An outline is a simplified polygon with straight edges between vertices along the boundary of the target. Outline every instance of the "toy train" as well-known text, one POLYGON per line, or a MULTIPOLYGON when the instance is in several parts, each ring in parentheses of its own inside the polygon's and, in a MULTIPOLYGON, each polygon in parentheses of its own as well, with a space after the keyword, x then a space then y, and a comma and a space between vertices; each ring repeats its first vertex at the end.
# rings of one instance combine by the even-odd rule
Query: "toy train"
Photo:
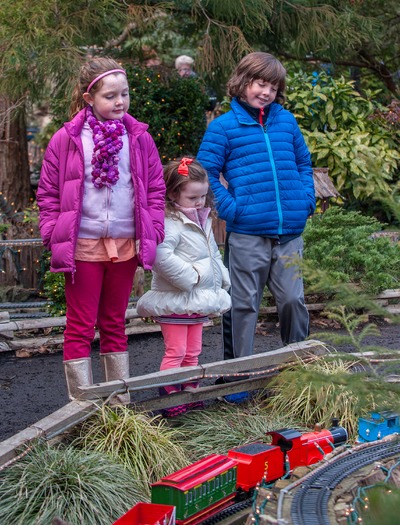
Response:
MULTIPOLYGON (((145 504, 139 503, 113 525, 197 525, 218 512, 251 493, 252 489, 261 481, 271 483, 299 466, 311 465, 321 460, 323 456, 348 440, 345 428, 338 426, 337 420, 329 430, 318 430, 303 434, 295 430, 285 429, 267 433, 272 437, 272 443, 268 445, 263 443, 252 443, 230 450, 227 455, 211 455, 181 470, 163 478, 152 486, 152 503, 145 504)), ((395 433, 400 434, 400 411, 371 412, 369 417, 359 419, 358 443, 366 443, 378 440, 395 433)))
POLYGON ((139 502, 113 524, 114 525, 176 525, 175 516, 175 507, 166 505, 139 502))
POLYGON ((319 461, 336 447, 346 442, 348 438, 347 431, 335 421, 331 429, 319 429, 303 434, 293 429, 284 429, 266 433, 272 437, 271 445, 260 442, 243 445, 228 451, 227 455, 212 454, 152 484, 152 503, 174 506, 176 510, 176 525, 194 525, 199 524, 239 500, 250 497, 253 490, 260 482, 271 483, 280 478, 296 467, 310 465, 319 461))
POLYGON ((381 412, 371 412, 369 418, 359 418, 359 428, 357 442, 360 443, 365 443, 379 440, 389 435, 396 433, 400 434, 400 412, 384 411, 381 412))

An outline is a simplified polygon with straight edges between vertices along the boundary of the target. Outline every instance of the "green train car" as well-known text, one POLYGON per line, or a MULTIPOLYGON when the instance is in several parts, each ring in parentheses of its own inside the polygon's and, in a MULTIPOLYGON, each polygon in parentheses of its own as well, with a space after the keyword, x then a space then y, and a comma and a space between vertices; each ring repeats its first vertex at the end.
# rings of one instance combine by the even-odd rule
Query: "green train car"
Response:
POLYGON ((195 525, 202 522, 209 516, 230 505, 236 494, 237 462, 223 455, 213 454, 170 475, 163 478, 152 485, 152 503, 176 506, 176 525, 195 525))

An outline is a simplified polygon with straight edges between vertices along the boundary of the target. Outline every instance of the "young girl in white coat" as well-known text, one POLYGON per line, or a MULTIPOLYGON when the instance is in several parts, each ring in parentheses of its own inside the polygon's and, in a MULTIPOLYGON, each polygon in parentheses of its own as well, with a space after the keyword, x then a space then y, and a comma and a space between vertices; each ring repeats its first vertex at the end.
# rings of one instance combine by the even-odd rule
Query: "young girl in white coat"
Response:
MULTIPOLYGON (((166 185, 166 203, 165 236, 164 242, 157 247, 156 261, 153 267, 153 275, 151 289, 140 298, 137 305, 137 312, 144 317, 151 317, 160 324, 165 344, 165 352, 161 363, 160 370, 183 367, 196 366, 201 352, 203 324, 208 320, 208 316, 218 316, 230 309, 231 301, 227 291, 230 287, 229 273, 223 262, 212 231, 211 202, 207 173, 198 162, 191 158, 184 157, 180 160, 170 162, 164 169, 164 177, 166 185)), ((164 411, 164 415, 168 417, 179 415, 198 404, 192 403, 171 408, 164 411)), ((172 385, 161 388, 160 395, 170 394, 181 390, 181 385, 172 385)), ((182 384, 183 390, 192 390, 198 387, 198 383, 182 384)))

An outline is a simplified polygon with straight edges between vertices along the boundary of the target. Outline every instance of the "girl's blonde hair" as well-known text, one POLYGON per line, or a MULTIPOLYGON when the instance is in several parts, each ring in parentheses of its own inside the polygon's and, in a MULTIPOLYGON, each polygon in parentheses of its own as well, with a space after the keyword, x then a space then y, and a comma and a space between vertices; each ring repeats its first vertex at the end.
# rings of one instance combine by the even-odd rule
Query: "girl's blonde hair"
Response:
MULTIPOLYGON (((182 159, 170 161, 164 168, 164 178, 166 186, 166 214, 172 216, 176 211, 175 202, 183 188, 190 182, 208 182, 208 176, 206 170, 202 167, 200 163, 193 158, 193 162, 187 165, 188 171, 188 175, 183 175, 177 172, 182 159)), ((213 207, 213 198, 210 188, 206 198, 205 207, 213 207)))
MULTIPOLYGON (((69 118, 71 119, 82 109, 87 105, 83 98, 83 94, 87 92, 87 89, 91 82, 101 74, 114 69, 121 69, 121 65, 113 59, 108 57, 96 57, 83 64, 80 70, 79 77, 75 87, 73 91, 69 114, 69 118)), ((99 81, 95 83, 91 89, 92 94, 96 93, 101 87, 103 83, 102 78, 99 81)))
POLYGON ((285 97, 284 95, 286 87, 286 71, 280 61, 271 54, 262 52, 255 52, 247 55, 239 62, 227 84, 227 91, 229 96, 243 98, 246 87, 250 85, 257 80, 261 80, 278 86, 276 102, 283 104, 285 97))

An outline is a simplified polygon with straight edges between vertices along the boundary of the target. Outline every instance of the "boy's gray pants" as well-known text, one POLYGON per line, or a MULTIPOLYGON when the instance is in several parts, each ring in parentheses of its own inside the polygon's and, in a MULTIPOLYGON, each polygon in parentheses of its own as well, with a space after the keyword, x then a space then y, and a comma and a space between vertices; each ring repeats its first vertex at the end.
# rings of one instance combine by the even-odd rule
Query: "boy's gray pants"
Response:
POLYGON ((305 304, 303 282, 299 274, 299 267, 295 264, 288 265, 293 258, 302 258, 303 242, 302 237, 298 237, 286 243, 280 244, 278 240, 252 235, 247 235, 230 232, 227 236, 225 246, 224 263, 229 268, 231 284, 232 309, 223 316, 223 334, 224 360, 253 355, 254 339, 259 309, 266 284, 275 299, 279 319, 281 338, 284 345, 305 340, 309 333, 309 316, 305 304))

